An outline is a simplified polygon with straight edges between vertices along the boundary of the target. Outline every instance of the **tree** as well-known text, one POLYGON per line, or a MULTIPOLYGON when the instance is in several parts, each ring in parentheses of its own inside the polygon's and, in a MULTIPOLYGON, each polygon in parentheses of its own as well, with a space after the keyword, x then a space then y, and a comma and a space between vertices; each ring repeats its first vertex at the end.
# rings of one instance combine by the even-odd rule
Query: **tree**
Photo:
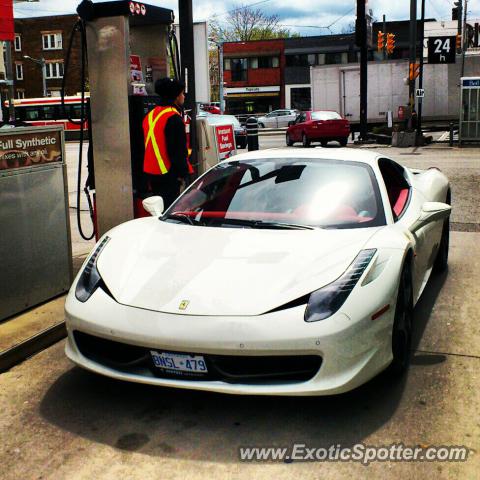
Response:
POLYGON ((237 5, 229 12, 224 25, 221 24, 215 16, 210 19, 210 36, 219 41, 245 41, 269 39, 294 37, 298 37, 299 35, 290 31, 289 29, 280 27, 278 15, 267 15, 260 9, 253 9, 245 5, 237 5))

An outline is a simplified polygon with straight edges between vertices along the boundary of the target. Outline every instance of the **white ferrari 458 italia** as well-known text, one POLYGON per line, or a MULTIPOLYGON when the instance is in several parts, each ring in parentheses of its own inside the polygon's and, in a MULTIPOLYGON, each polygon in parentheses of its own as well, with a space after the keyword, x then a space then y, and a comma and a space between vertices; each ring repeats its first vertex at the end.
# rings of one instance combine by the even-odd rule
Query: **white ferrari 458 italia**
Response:
POLYGON ((278 149, 245 153, 219 163, 194 182, 164 213, 161 197, 152 197, 143 202, 153 216, 128 222, 109 231, 99 241, 73 283, 66 302, 67 334, 66 354, 76 365, 113 378, 156 385, 239 394, 294 395, 332 395, 354 389, 387 368, 392 376, 402 374, 409 365, 412 333, 412 312, 432 272, 446 270, 449 244, 450 181, 437 169, 411 170, 380 154, 352 149, 278 149))

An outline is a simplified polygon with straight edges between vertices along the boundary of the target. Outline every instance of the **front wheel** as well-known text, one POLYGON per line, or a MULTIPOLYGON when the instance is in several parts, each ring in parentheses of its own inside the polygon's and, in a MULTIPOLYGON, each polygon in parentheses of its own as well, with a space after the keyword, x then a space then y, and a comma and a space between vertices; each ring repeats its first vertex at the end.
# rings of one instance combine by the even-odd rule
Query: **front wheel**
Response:
POLYGON ((310 141, 304 132, 302 135, 302 144, 304 148, 309 148, 310 146, 310 141))
POLYGON ((407 263, 404 267, 402 272, 398 291, 393 328, 392 329, 392 348, 393 360, 389 367, 389 372, 393 377, 398 377, 405 373, 410 363, 412 336, 413 310, 413 293, 410 267, 407 263))
POLYGON ((290 147, 294 145, 294 143, 291 138, 288 132, 286 135, 286 145, 290 147))
POLYGON ((341 147, 346 147, 348 142, 348 138, 344 137, 346 138, 340 138, 339 141, 341 147))

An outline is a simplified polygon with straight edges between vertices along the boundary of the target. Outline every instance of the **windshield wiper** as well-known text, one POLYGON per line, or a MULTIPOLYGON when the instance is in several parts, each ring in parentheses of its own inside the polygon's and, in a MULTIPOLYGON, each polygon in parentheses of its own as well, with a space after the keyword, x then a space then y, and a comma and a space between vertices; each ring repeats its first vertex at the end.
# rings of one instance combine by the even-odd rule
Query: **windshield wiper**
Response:
POLYGON ((220 219, 216 219, 219 223, 224 224, 230 224, 242 226, 247 226, 253 228, 280 229, 293 229, 297 230, 301 229, 310 230, 315 230, 315 227, 300 224, 279 222, 268 222, 257 220, 242 219, 228 218, 222 218, 220 219))
POLYGON ((186 214, 177 212, 175 212, 163 217, 160 218, 163 220, 172 219, 176 220, 192 225, 197 225, 201 223, 197 221, 193 219, 193 218, 186 214))
POLYGON ((267 228, 290 229, 314 230, 315 230, 315 227, 307 225, 291 223, 277 222, 272 222, 256 221, 254 227, 255 228, 267 228))

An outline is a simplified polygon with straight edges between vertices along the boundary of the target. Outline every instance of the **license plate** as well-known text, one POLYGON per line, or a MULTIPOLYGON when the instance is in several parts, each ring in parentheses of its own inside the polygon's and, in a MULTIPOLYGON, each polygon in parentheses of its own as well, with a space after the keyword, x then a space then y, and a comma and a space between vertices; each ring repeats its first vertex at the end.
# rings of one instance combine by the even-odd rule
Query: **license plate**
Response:
POLYGON ((208 372, 207 366, 204 357, 200 355, 195 355, 150 351, 154 366, 168 372, 184 373, 207 374, 208 372))

